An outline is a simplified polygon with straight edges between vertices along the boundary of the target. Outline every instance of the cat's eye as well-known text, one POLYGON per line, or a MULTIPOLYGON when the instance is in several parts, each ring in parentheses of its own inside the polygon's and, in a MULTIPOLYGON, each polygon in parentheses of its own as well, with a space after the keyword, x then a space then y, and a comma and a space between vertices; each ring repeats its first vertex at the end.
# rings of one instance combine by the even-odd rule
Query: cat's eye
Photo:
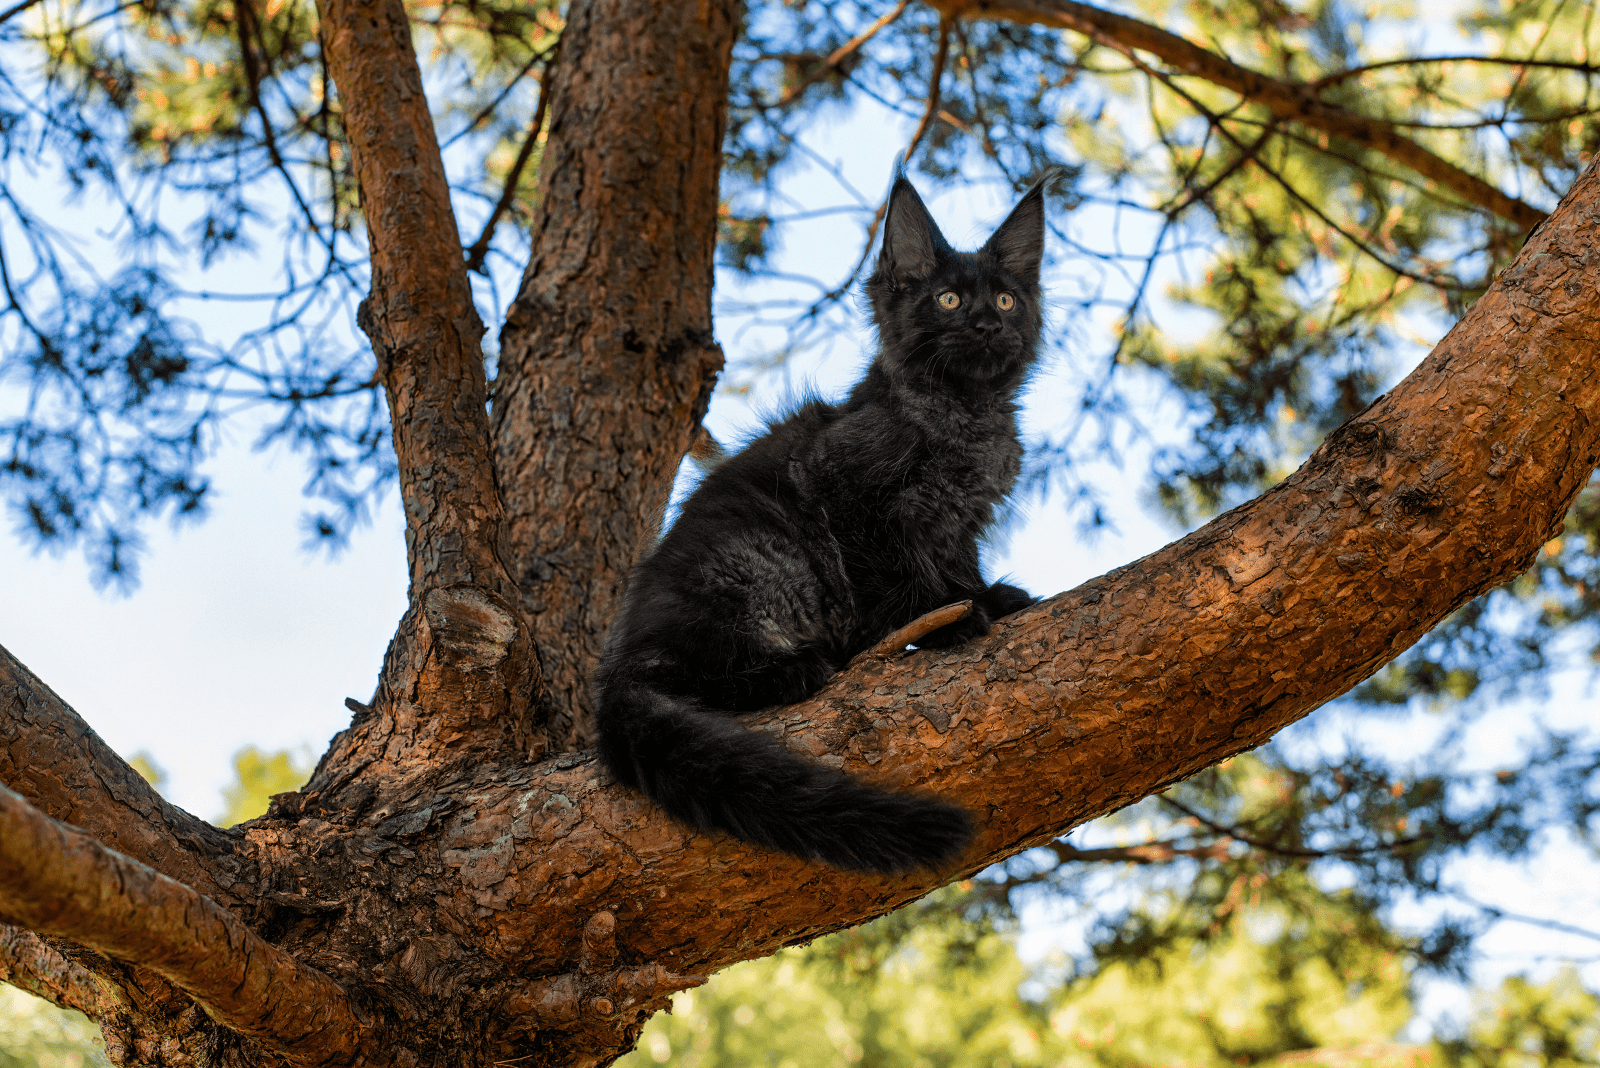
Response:
POLYGON ((952 310, 956 308, 960 305, 960 299, 958 295, 953 292, 947 291, 939 295, 937 299, 938 304, 943 308, 947 310, 952 310))
POLYGON ((1004 311, 1009 311, 1014 307, 1015 301, 1012 295, 1008 293, 1003 292, 997 295, 996 302, 998 307, 1004 311))

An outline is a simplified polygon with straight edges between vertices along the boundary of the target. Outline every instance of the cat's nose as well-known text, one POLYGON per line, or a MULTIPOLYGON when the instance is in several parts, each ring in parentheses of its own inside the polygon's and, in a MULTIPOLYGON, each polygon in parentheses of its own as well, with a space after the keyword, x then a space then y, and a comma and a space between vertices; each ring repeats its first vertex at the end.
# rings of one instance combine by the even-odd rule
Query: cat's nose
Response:
POLYGON ((973 323, 974 328, 985 333, 991 333, 999 331, 1002 327, 1002 323, 997 316, 985 315, 976 318, 973 323))

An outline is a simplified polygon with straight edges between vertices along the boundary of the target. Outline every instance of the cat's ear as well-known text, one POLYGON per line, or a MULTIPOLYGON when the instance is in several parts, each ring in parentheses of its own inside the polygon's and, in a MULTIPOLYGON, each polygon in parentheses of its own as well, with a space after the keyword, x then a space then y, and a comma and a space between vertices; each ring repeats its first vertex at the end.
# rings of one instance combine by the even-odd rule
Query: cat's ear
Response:
POLYGON ((1038 284, 1044 247, 1045 221, 1043 192, 1046 184, 1055 176, 1053 172, 1035 184, 1023 197, 986 243, 983 250, 994 257, 1009 274, 1031 285, 1038 284))
POLYGON ((949 252, 950 247, 914 188, 903 174, 897 177, 891 192, 885 221, 883 241, 877 265, 877 275, 890 277, 897 285, 928 277, 933 271, 940 256, 949 252))

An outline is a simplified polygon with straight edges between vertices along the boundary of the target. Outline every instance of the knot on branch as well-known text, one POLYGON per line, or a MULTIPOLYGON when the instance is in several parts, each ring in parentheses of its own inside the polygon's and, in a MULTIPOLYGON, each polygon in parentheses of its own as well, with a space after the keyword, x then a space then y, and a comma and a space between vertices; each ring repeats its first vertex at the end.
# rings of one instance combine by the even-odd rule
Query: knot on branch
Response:
POLYGON ((653 962, 637 967, 614 967, 618 954, 615 936, 615 917, 603 910, 591 916, 584 928, 575 971, 531 982, 510 994, 502 1004, 502 1013, 526 1030, 567 1030, 590 1025, 613 1026, 629 1023, 631 1013, 639 1023, 648 1012, 664 1006, 668 995, 703 984, 707 977, 678 975, 653 962))
POLYGON ((477 586, 459 585, 436 588, 428 591, 423 600, 423 614, 438 649, 452 661, 452 666, 465 671, 494 668, 505 660, 517 635, 517 616, 499 598, 477 586))

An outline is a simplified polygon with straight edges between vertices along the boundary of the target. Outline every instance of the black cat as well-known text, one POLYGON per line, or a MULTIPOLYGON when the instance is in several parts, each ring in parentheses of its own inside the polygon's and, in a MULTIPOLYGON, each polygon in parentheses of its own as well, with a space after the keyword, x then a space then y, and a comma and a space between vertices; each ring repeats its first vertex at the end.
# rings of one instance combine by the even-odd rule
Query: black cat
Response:
POLYGON ((967 814, 930 798, 880 791, 792 754, 770 737, 742 729, 729 714, 796 702, 817 690, 852 657, 932 608, 971 598, 970 615, 920 638, 921 647, 949 647, 987 632, 992 620, 1034 602, 1026 591, 981 577, 977 542, 1020 470, 1015 398, 1034 359, 1041 325, 1040 269, 1044 236, 1043 182, 1031 188, 979 252, 952 250, 911 184, 902 175, 892 189, 879 260, 866 286, 882 350, 841 405, 810 401, 711 471, 684 504, 678 519, 632 576, 623 610, 609 633, 596 679, 601 758, 619 781, 641 790, 682 822, 844 868, 890 872, 938 864, 959 855, 972 836, 967 814))

